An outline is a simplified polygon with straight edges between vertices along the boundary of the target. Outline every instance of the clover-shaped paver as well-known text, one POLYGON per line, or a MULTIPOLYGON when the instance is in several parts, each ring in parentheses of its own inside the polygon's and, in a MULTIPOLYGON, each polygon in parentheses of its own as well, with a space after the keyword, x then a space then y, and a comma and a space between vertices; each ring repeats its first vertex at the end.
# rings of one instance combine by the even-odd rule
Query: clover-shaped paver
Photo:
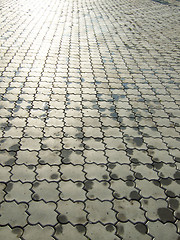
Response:
POLYGON ((85 193, 86 193, 84 189, 83 188, 83 184, 80 182, 75 183, 71 181, 61 181, 59 189, 61 193, 60 196, 63 200, 67 200, 70 199, 74 201, 84 201, 86 197, 85 198, 85 193))
POLYGON ((26 212, 27 208, 28 208, 27 204, 22 203, 18 204, 17 203, 13 201, 14 202, 4 202, 1 204, 0 213, 0 224, 3 225, 10 224, 11 227, 21 226, 22 227, 26 225, 27 223, 27 219, 28 215, 26 212))
POLYGON ((84 210, 84 203, 79 201, 78 202, 74 202, 70 200, 66 201, 63 201, 61 200, 57 202, 57 210, 60 214, 58 217, 58 221, 63 224, 67 223, 68 221, 72 223, 73 225, 76 224, 85 224, 87 220, 86 215, 87 217, 87 213, 84 210))
POLYGON ((126 148, 124 143, 122 139, 122 138, 106 137, 103 139, 106 145, 106 148, 109 149, 124 150, 126 149, 124 148, 126 148))
POLYGON ((132 239, 145 240, 151 240, 152 238, 148 235, 147 234, 147 229, 146 225, 145 225, 141 223, 133 224, 130 222, 123 223, 119 222, 118 222, 116 226, 117 228, 117 235, 123 239, 128 239, 128 240, 132 239))
POLYGON ((163 189, 160 187, 160 183, 158 181, 154 180, 155 181, 149 181, 144 179, 142 180, 136 180, 136 186, 139 190, 140 188, 141 195, 146 198, 152 197, 156 199, 161 198, 166 198, 166 196, 163 189))
POLYGON ((86 226, 87 230, 86 235, 89 239, 94 240, 112 240, 119 240, 119 236, 118 238, 115 234, 116 228, 111 224, 109 224, 105 225, 105 226, 100 223, 92 224, 93 223, 88 223, 86 226))
POLYGON ((40 180, 55 181, 59 181, 60 177, 59 168, 58 166, 51 166, 46 164, 44 165, 38 165, 36 170, 37 174, 37 179, 40 180))
POLYGON ((30 216, 28 217, 28 221, 32 224, 36 224, 40 223, 42 226, 49 225, 53 225, 57 223, 57 213, 55 212, 56 206, 56 204, 52 202, 45 203, 44 201, 40 201, 34 202, 36 201, 31 201, 29 204, 29 206, 28 211, 30 216))
POLYGON ((102 180, 109 179, 109 172, 107 171, 107 167, 103 164, 98 164, 98 165, 93 163, 91 164, 85 164, 84 167, 84 172, 86 172, 86 178, 90 180, 93 179, 102 180))
POLYGON ((149 164, 147 163, 151 164, 152 162, 151 158, 152 157, 148 156, 147 151, 146 151, 142 149, 137 150, 139 149, 132 149, 132 151, 130 152, 128 152, 129 157, 130 155, 131 160, 135 160, 143 164, 149 164))
POLYGON ((144 222, 146 219, 144 215, 144 211, 141 209, 140 208, 140 203, 138 201, 134 201, 134 200, 129 201, 125 199, 119 200, 115 199, 114 202, 114 211, 115 209, 117 213, 117 217, 121 222, 125 222, 129 220, 132 222, 136 223, 137 222, 144 222))
POLYGON ((85 235, 86 227, 80 224, 76 225, 77 226, 72 226, 72 225, 68 223, 66 224, 62 224, 64 225, 60 224, 56 225, 55 230, 55 234, 54 236, 58 239, 65 240, 70 239, 68 240, 74 239, 83 240, 87 240, 87 237, 83 236, 85 235))
POLYGON ((60 151, 62 148, 61 140, 59 139, 54 138, 50 137, 42 139, 41 144, 42 142, 42 149, 45 149, 56 150, 60 151))
POLYGON ((35 175, 36 175, 34 171, 35 169, 35 167, 31 166, 27 167, 29 166, 21 165, 17 165, 13 166, 11 173, 12 171, 12 177, 11 177, 13 181, 17 181, 19 180, 23 182, 31 182, 35 180, 35 175))
POLYGON ((84 160, 88 163, 93 163, 93 162, 97 164, 107 163, 107 158, 104 153, 104 151, 87 150, 84 151, 84 156, 87 158, 84 160))
POLYGON ((7 166, 4 166, 4 167, 0 165, 0 174, 1 172, 0 177, 0 181, 2 182, 6 182, 10 179, 11 173, 10 174, 11 167, 7 166))
POLYGON ((18 151, 17 154, 17 158, 16 162, 19 164, 33 165, 37 165, 38 161, 38 156, 37 158, 38 152, 34 151, 24 150, 21 151, 18 151))
POLYGON ((43 150, 42 149, 39 153, 40 163, 52 165, 59 165, 61 163, 61 159, 59 151, 43 150))
POLYGON ((95 224, 98 220, 99 221, 104 224, 111 223, 115 223, 117 220, 115 216, 116 212, 112 210, 112 203, 108 201, 104 201, 102 202, 98 200, 87 200, 85 209, 88 213, 88 218, 90 222, 94 222, 95 224))
POLYGON ((108 165, 108 169, 110 173, 110 177, 114 179, 120 179, 120 178, 124 180, 127 180, 129 176, 132 180, 133 176, 133 172, 131 170, 129 165, 123 164, 122 165, 117 163, 111 163, 109 164, 108 165))
POLYGON ((132 172, 133 170, 135 174, 134 174, 136 178, 140 178, 141 179, 145 178, 150 180, 153 179, 157 179, 159 178, 156 171, 154 171, 151 165, 136 164, 132 164, 131 166, 132 172))
POLYGON ((31 150, 29 151, 36 150, 40 150, 40 139, 26 138, 22 138, 20 143, 21 145, 20 149, 23 150, 31 150))
POLYGON ((43 227, 38 224, 36 225, 28 225, 24 228, 24 232, 22 236, 24 239, 29 240, 53 240, 54 238, 52 236, 54 232, 54 230, 51 226, 47 226, 43 227))
POLYGON ((109 150, 111 149, 106 149, 105 152, 109 162, 114 163, 116 162, 122 164, 130 164, 130 162, 129 158, 126 154, 125 152, 126 151, 113 149, 109 150))
POLYGON ((21 234, 22 236, 23 230, 20 228, 16 227, 12 229, 8 226, 3 226, 5 227, 1 227, 0 230, 0 235, 2 239, 15 240, 20 240, 21 234))
POLYGON ((159 240, 163 239, 164 240, 174 239, 175 240, 179 240, 179 235, 176 231, 176 226, 172 223, 168 223, 170 222, 165 223, 165 224, 158 221, 156 221, 154 225, 154 222, 148 222, 147 224, 149 231, 149 232, 155 239, 159 240))
POLYGON ((87 180, 85 183, 85 187, 84 187, 87 192, 87 194, 88 198, 93 200, 93 199, 106 200, 112 200, 113 196, 112 195, 112 190, 111 190, 108 182, 104 181, 99 182, 96 180, 87 180))
POLYGON ((83 167, 79 165, 73 166, 75 165, 69 164, 65 164, 60 167, 60 171, 62 174, 61 178, 64 180, 81 181, 85 180, 85 176, 84 178, 85 173, 83 171, 83 167))
POLYGON ((54 202, 58 200, 59 198, 59 191, 57 190, 58 186, 58 184, 54 182, 52 182, 42 181, 38 182, 37 181, 33 183, 33 187, 32 189, 34 193, 32 196, 33 199, 36 200, 43 200, 47 202, 50 201, 54 201, 54 202))
POLYGON ((113 190, 113 194, 115 198, 119 199, 126 198, 129 200, 139 200, 140 196, 138 192, 139 192, 137 188, 135 188, 135 185, 133 181, 114 180, 112 180, 111 183, 111 189, 113 190))
POLYGON ((29 189, 33 186, 29 183, 13 182, 8 182, 5 191, 7 192, 7 196, 6 194, 5 198, 8 201, 16 200, 14 201, 18 202, 27 202, 31 200, 32 191, 29 189))

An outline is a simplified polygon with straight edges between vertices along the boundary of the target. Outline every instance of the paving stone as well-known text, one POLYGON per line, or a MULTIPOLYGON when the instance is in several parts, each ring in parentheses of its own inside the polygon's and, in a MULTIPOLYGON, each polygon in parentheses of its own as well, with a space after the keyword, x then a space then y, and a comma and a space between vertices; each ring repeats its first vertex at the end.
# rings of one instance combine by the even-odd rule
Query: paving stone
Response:
POLYGON ((105 165, 103 164, 98 164, 100 165, 95 164, 91 163, 93 164, 85 164, 84 167, 84 171, 86 174, 86 178, 90 180, 94 179, 101 180, 109 179, 109 172, 108 174, 107 169, 105 165))
POLYGON ((24 232, 22 236, 25 239, 29 240, 33 239, 36 240, 53 240, 54 238, 52 237, 54 230, 51 226, 47 226, 43 227, 37 224, 38 225, 32 225, 34 226, 28 225, 24 228, 24 232))
POLYGON ((71 224, 85 224, 87 220, 87 214, 84 210, 85 207, 83 202, 72 202, 71 200, 65 201, 61 201, 61 200, 57 202, 57 211, 61 214, 59 215, 58 216, 58 222, 62 224, 66 224, 67 222, 71 222, 71 224))
POLYGON ((39 138, 43 136, 43 133, 41 128, 31 127, 25 127, 24 130, 24 136, 27 137, 35 138, 39 138))
POLYGON ((35 180, 35 167, 30 165, 31 166, 19 165, 14 165, 11 171, 12 175, 11 179, 14 181, 19 181, 19 180, 23 182, 30 182, 35 180))
POLYGON ((158 221, 157 220, 155 225, 154 226, 153 222, 148 222, 147 224, 149 231, 150 234, 158 240, 158 239, 162 239, 162 236, 164 240, 168 239, 167 240, 170 238, 176 239, 178 240, 179 238, 179 234, 176 233, 176 228, 174 224, 170 223, 166 223, 164 224, 158 221))
POLYGON ((135 225, 130 222, 124 223, 119 222, 116 226, 117 228, 117 234, 118 236, 123 238, 124 239, 130 239, 135 238, 141 240, 151 240, 152 238, 148 235, 147 234, 147 229, 146 225, 138 223, 135 225))
POLYGON ((13 182, 8 182, 6 187, 5 190, 7 193, 7 195, 5 197, 6 201, 12 201, 14 200, 19 203, 20 202, 27 202, 31 200, 31 197, 32 193, 30 189, 31 189, 32 185, 29 183, 13 182))
POLYGON ((38 161, 38 156, 37 158, 38 152, 34 151, 24 150, 21 151, 18 151, 17 154, 17 160, 16 160, 18 164, 33 165, 37 165, 38 161))
POLYGON ((0 234, 3 239, 9 238, 7 239, 12 240, 16 240, 20 239, 21 235, 22 235, 23 231, 22 229, 17 227, 12 229, 8 226, 4 226, 6 227, 1 227, 0 230, 0 234))
POLYGON ((11 167, 5 166, 6 167, 2 167, 0 164, 0 173, 1 171, 0 177, 0 181, 3 182, 7 182, 9 179, 11 175, 10 170, 11 172, 11 167))
POLYGON ((98 151, 94 150, 86 150, 84 151, 85 161, 87 163, 93 163, 100 164, 107 163, 107 158, 104 153, 103 151, 99 150, 98 151))
MULTIPOLYGON (((52 118, 47 118, 46 121, 46 126, 49 127, 63 127, 63 119, 57 118, 50 117, 52 118)), ((44 126, 44 125, 42 122, 38 124, 41 125, 42 126, 40 126, 38 127, 44 126)), ((35 126, 37 126, 36 124, 35 126)))
POLYGON ((155 180, 149 181, 144 179, 142 180, 136 180, 136 185, 139 190, 140 188, 141 194, 142 196, 146 198, 151 197, 156 198, 154 199, 162 198, 164 199, 165 198, 165 194, 163 190, 160 186, 160 183, 159 182, 155 180))
POLYGON ((19 149, 19 142, 20 140, 16 138, 13 138, 13 139, 9 137, 10 138, 2 138, 2 140, 0 142, 0 150, 16 151, 19 149))
POLYGON ((2 202, 4 198, 5 192, 6 191, 2 191, 5 189, 6 185, 4 183, 0 183, 0 202, 2 202))
POLYGON ((85 194, 85 190, 82 188, 84 187, 82 182, 77 182, 75 183, 71 181, 62 181, 59 187, 60 192, 61 192, 60 196, 62 200, 70 200, 68 199, 75 201, 84 201, 86 198, 85 194))
POLYGON ((39 182, 37 181, 33 183, 33 189, 32 187, 33 192, 34 192, 32 196, 33 200, 43 200, 47 202, 52 201, 56 202, 59 198, 59 191, 57 190, 58 186, 58 184, 54 182, 50 182, 42 181, 39 182))
POLYGON ((140 198, 140 196, 138 192, 139 192, 135 187, 135 185, 133 181, 128 181, 124 182, 123 179, 120 183, 120 180, 112 180, 110 186, 111 184, 111 188, 114 192, 113 191, 113 196, 118 199, 127 198, 129 200, 133 199, 132 200, 136 199, 134 200, 139 200, 140 198))
POLYGON ((21 138, 23 134, 23 128, 20 128, 13 127, 5 129, 5 132, 4 137, 19 138, 21 138))
POLYGON ((56 204, 52 202, 45 203, 44 201, 40 201, 36 202, 35 201, 31 201, 29 204, 28 213, 31 215, 28 217, 28 221, 32 224, 38 224, 38 223, 42 225, 43 226, 47 225, 51 225, 56 224, 57 220, 56 221, 57 214, 55 211, 56 207, 56 204))
POLYGON ((6 166, 12 166, 14 163, 16 159, 15 156, 15 152, 13 151, 8 152, 10 151, 2 151, 4 150, 0 151, 0 157, 1 165, 6 166))
POLYGON ((70 138, 69 136, 68 138, 66 137, 67 138, 64 137, 62 142, 64 146, 65 149, 81 150, 83 150, 83 146, 82 141, 81 139, 77 139, 76 137, 76 139, 72 137, 70 138))
POLYGON ((103 200, 112 200, 112 190, 108 187, 110 187, 108 182, 104 181, 98 182, 97 180, 91 181, 93 180, 87 180, 85 183, 85 187, 84 187, 87 192, 87 194, 88 198, 92 200, 98 198, 96 199, 103 200))
POLYGON ((140 203, 137 201, 129 201, 125 199, 119 200, 115 199, 113 203, 114 203, 113 209, 117 212, 117 219, 122 222, 125 222, 129 220, 134 223, 139 222, 144 222, 146 219, 144 215, 144 211, 140 209, 140 203))
POLYGON ((103 238, 105 240, 115 240, 119 239, 115 234, 116 229, 113 225, 109 224, 105 226, 100 223, 95 224, 89 223, 86 225, 87 231, 87 233, 86 234, 89 239, 94 240, 99 240, 103 238))
POLYGON ((22 138, 20 142, 21 147, 19 148, 22 150, 29 150, 31 151, 36 150, 40 150, 40 139, 26 138, 22 138))
POLYGON ((144 165, 137 163, 133 163, 135 164, 131 164, 131 170, 135 172, 134 173, 135 178, 140 179, 141 179, 145 178, 150 180, 152 179, 156 179, 158 180, 159 178, 157 172, 155 172, 152 166, 153 165, 148 164, 150 165, 144 165))
POLYGON ((27 204, 23 203, 17 204, 17 203, 13 201, 14 202, 4 202, 1 204, 0 213, 0 224, 2 225, 6 225, 9 223, 11 227, 20 227, 18 226, 24 227, 26 224, 28 215, 25 211, 27 210, 28 206, 27 204))
POLYGON ((104 224, 110 223, 114 223, 116 222, 115 211, 112 210, 112 203, 107 201, 104 201, 102 202, 98 200, 92 200, 94 201, 87 200, 85 209, 88 213, 88 220, 93 223, 95 223, 98 221, 99 221, 104 224))
POLYGON ((110 177, 113 179, 117 180, 118 179, 128 180, 128 178, 131 178, 132 181, 133 177, 133 173, 131 171, 130 167, 128 165, 122 164, 121 165, 117 163, 112 163, 108 164, 108 169, 110 173, 110 177))
POLYGON ((49 166, 48 164, 44 164, 42 165, 38 165, 36 169, 37 174, 36 178, 39 180, 55 181, 59 181, 60 177, 59 168, 58 166, 49 166))
POLYGON ((54 235, 58 240, 62 239, 63 240, 69 239, 70 240, 77 239, 81 240, 85 240, 88 239, 84 236, 86 229, 86 227, 82 226, 84 225, 79 224, 75 226, 72 226, 72 225, 68 223, 68 224, 61 225, 61 224, 56 225, 55 229, 56 229, 55 235, 54 235))
POLYGON ((129 158, 128 157, 125 152, 126 151, 120 150, 110 149, 112 150, 107 149, 108 150, 105 150, 107 158, 108 156, 108 161, 114 163, 116 162, 122 164, 129 164, 130 162, 129 158))
POLYGON ((67 165, 62 165, 60 168, 60 172, 62 173, 61 178, 64 180, 81 181, 85 180, 85 176, 84 176, 85 174, 83 172, 83 167, 78 165, 74 166, 71 164, 65 164, 67 165))
POLYGON ((45 150, 41 150, 39 153, 39 162, 42 164, 57 165, 59 165, 61 162, 60 152, 58 151, 45 150))

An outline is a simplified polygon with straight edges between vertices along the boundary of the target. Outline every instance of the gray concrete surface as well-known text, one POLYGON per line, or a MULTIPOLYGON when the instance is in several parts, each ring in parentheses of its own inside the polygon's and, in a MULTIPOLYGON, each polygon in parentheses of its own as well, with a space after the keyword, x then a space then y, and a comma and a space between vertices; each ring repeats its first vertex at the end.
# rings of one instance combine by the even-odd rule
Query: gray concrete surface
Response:
POLYGON ((0 188, 0 240, 118 240, 180 240, 180 234, 180 174, 179 170, 180 164, 180 96, 179 92, 180 76, 179 53, 180 19, 180 2, 175 0, 65 0, 1 0, 0 61, 0 188))

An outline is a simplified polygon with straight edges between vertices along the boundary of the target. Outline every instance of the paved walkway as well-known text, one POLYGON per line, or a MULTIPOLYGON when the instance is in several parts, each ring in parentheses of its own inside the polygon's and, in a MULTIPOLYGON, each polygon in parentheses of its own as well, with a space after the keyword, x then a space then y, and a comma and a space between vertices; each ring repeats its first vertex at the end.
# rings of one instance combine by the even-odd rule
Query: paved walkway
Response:
POLYGON ((0 138, 0 239, 7 240, 122 240, 180 240, 180 235, 180 158, 180 91, 179 38, 180 2, 176 0, 44 0, 1 0, 0 74, 0 138))

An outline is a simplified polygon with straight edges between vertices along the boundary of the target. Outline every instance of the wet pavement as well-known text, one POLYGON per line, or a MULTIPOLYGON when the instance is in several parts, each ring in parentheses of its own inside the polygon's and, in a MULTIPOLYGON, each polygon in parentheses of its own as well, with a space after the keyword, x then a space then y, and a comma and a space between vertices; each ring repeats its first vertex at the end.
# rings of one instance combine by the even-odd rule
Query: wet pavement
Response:
POLYGON ((180 134, 180 91, 179 38, 180 2, 176 0, 66 0, 1 0, 0 75, 0 198, 0 239, 7 240, 116 240, 180 240, 180 134))

